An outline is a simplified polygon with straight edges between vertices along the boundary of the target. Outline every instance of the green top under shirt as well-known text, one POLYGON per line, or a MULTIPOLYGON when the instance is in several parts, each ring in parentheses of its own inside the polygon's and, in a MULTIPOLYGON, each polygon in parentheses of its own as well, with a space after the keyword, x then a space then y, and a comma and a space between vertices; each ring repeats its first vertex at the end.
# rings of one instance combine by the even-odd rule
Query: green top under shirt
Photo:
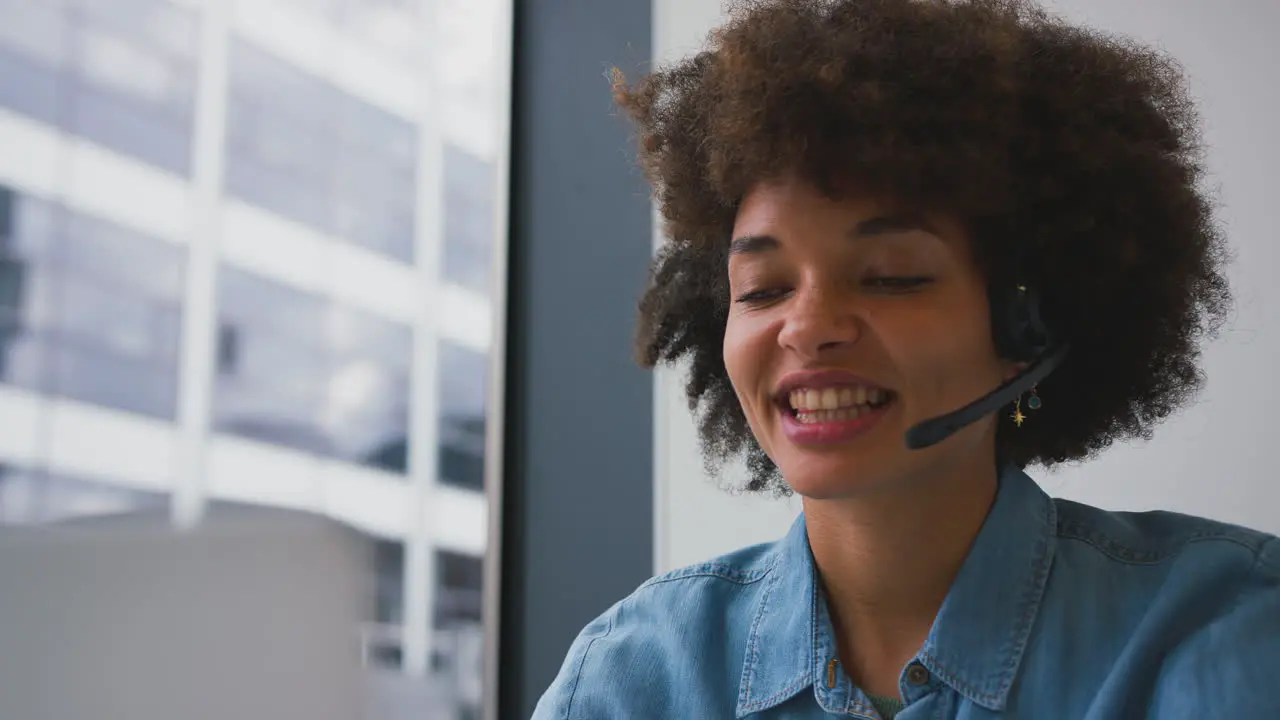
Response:
POLYGON ((883 720, 894 720, 897 714, 905 708, 905 704, 902 700, 893 698, 868 694, 868 698, 876 710, 883 720))

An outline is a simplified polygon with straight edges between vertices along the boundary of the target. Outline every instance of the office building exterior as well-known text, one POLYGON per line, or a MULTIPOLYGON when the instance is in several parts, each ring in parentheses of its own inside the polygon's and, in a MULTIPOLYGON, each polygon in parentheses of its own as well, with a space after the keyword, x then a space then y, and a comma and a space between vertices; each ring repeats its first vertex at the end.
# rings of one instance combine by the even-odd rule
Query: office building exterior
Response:
POLYGON ((29 523, 140 508, 169 507, 176 524, 196 522, 211 502, 251 503, 323 513, 379 540, 375 611, 364 631, 370 665, 391 672, 445 678, 459 708, 478 703, 481 561, 486 549, 485 439, 496 307, 495 263, 501 261, 500 189, 504 174, 506 8, 494 0, 0 0, 0 339, 0 522, 29 523))

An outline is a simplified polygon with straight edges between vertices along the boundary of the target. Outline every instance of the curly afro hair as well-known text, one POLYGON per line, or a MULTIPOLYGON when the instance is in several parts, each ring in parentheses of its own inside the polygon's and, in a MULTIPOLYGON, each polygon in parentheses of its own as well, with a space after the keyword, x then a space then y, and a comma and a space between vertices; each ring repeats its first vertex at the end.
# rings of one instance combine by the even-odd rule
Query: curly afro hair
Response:
POLYGON ((1038 388, 1045 408, 1015 433, 1004 413, 996 434, 1000 455, 1023 467, 1089 458, 1115 441, 1144 436, 1200 389, 1199 342, 1218 329, 1230 306, 1225 246, 1203 183, 1205 173, 1198 120, 1179 65, 1166 55, 1128 40, 1068 24, 1024 0, 757 0, 730 5, 728 23, 711 35, 707 50, 631 83, 615 75, 614 98, 638 126, 640 160, 660 205, 668 240, 657 256, 638 311, 637 354, 642 366, 688 362, 686 392, 710 470, 742 454, 752 474, 745 490, 789 492, 779 473, 752 436, 727 374, 721 353, 728 311, 727 246, 739 200, 759 181, 794 172, 836 197, 840 187, 870 187, 907 202, 956 215, 968 228, 977 264, 990 283, 1018 274, 1039 286, 1046 323, 1073 348, 1066 362, 1038 388))

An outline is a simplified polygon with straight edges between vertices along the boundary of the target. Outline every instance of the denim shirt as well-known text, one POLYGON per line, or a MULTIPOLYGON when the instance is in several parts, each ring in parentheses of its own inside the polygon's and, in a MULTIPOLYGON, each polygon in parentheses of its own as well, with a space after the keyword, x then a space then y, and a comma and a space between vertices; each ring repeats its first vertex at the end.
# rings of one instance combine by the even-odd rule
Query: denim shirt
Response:
MULTIPOLYGON (((1280 718, 1280 543, 1272 535, 1168 512, 1119 513, 1050 498, 1020 470, 1003 473, 995 502, 917 656, 902 670, 899 688, 907 706, 897 720, 1004 718, 1096 720, 1247 718, 1280 718)), ((536 707, 534 720, 666 719, 878 717, 864 692, 852 683, 837 660, 836 642, 801 517, 785 538, 653 578, 586 627, 573 644, 559 673, 536 707)))

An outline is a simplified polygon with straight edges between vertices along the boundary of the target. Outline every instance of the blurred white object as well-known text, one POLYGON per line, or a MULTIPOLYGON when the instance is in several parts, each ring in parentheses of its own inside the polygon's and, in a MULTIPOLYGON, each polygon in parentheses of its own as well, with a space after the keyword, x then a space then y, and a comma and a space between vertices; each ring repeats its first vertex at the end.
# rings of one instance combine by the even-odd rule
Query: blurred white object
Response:
POLYGON ((217 507, 194 532, 172 530, 167 512, 100 518, 61 525, 0 529, 0 576, 5 579, 0 608, 0 717, 17 719, 174 720, 352 720, 365 715, 358 626, 368 613, 372 553, 367 540, 331 521, 309 515, 257 508, 217 507))

